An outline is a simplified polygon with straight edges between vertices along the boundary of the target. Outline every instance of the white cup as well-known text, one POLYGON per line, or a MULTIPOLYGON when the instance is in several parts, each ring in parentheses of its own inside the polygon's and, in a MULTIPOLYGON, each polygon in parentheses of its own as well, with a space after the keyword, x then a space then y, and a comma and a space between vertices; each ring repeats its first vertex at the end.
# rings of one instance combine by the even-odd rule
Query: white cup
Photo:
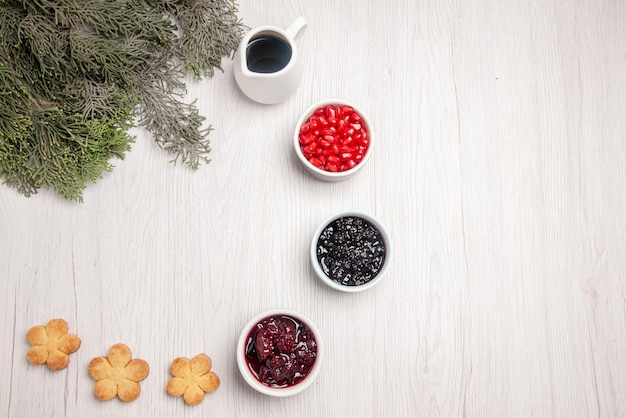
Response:
POLYGON ((301 30, 307 25, 307 21, 302 17, 298 17, 286 30, 272 26, 260 26, 249 31, 243 38, 234 57, 234 74, 236 82, 244 94, 254 101, 265 104, 274 104, 282 102, 295 92, 300 83, 302 76, 302 65, 295 39, 301 30))

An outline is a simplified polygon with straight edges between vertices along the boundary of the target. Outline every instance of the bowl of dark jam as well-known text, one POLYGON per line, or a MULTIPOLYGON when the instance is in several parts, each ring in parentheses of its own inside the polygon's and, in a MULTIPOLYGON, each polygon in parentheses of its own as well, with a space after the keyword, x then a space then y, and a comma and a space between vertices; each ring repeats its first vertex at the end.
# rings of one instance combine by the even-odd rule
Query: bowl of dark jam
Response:
POLYGON ((336 213, 325 220, 314 233, 310 249, 310 256, 313 269, 320 280, 327 285, 334 289, 346 292, 358 292, 371 288, 380 282, 386 274, 390 264, 391 244, 389 236, 383 224, 374 217, 361 211, 351 210, 336 213))
POLYGON ((245 381, 253 388, 259 392, 270 396, 283 397, 294 395, 306 389, 315 379, 320 370, 324 349, 323 343, 319 331, 313 322, 302 314, 293 311, 281 309, 265 311, 252 318, 244 328, 240 336, 237 347, 237 361, 240 372, 245 381))

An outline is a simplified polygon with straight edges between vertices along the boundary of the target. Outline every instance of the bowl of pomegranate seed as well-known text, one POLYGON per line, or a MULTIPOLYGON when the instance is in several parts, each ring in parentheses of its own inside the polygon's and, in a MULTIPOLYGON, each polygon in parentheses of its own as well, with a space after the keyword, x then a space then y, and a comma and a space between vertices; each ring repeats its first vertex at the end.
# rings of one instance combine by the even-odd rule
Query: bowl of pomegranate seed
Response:
POLYGON ((294 135, 294 146, 296 154, 306 170, 319 179, 327 181, 337 181, 346 179, 360 170, 365 164, 371 155, 373 144, 373 132, 371 123, 365 113, 355 106, 342 100, 331 99, 318 102, 309 107, 302 115, 296 125, 294 135))
POLYGON ((251 319, 244 328, 239 338, 237 346, 237 361, 240 372, 245 381, 258 392, 275 397, 286 397, 299 393, 311 385, 320 371, 324 350, 323 342, 318 329, 312 321, 303 315, 293 311, 281 309, 262 312, 251 319))
POLYGON ((384 277, 389 267, 391 258, 391 242, 385 227, 374 217, 363 212, 354 210, 349 210, 336 213, 325 220, 314 233, 310 248, 310 256, 313 269, 320 280, 325 284, 334 289, 346 292, 357 292, 366 290, 378 284, 384 277))

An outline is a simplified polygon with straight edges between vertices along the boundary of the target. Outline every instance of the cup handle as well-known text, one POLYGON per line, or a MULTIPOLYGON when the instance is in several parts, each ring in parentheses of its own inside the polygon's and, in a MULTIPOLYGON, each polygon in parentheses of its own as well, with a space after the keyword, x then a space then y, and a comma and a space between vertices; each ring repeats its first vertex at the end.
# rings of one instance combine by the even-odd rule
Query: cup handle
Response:
POLYGON ((304 17, 300 16, 286 29, 287 34, 293 39, 295 39, 299 33, 308 23, 304 17))

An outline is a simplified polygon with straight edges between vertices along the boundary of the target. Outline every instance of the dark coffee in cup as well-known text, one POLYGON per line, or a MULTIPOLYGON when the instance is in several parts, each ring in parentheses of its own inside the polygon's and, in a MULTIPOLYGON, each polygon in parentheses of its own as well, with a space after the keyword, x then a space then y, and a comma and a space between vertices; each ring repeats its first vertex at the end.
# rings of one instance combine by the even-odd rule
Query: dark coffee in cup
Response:
POLYGON ((246 56, 247 66, 250 71, 258 73, 275 73, 285 68, 291 59, 292 55, 292 50, 289 44, 279 37, 268 35, 264 35, 251 40, 248 44, 246 50, 246 56))

